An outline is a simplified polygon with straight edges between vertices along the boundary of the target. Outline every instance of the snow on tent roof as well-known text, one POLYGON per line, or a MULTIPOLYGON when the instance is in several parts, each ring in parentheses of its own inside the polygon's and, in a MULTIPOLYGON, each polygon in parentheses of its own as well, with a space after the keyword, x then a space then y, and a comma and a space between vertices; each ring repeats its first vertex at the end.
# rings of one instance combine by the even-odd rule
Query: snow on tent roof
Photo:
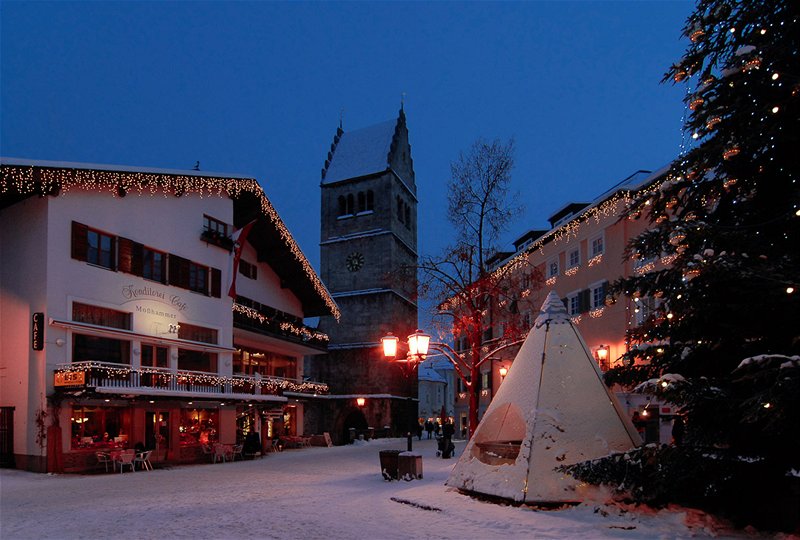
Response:
POLYGON ((357 130, 343 133, 334 150, 331 162, 327 169, 322 183, 331 183, 385 171, 389 168, 389 154, 397 123, 396 119, 357 130))
POLYGON ((451 487, 521 502, 569 502, 581 499, 578 481, 554 469, 560 465, 568 465, 631 449, 642 442, 630 420, 604 382, 598 366, 555 292, 550 292, 532 329, 518 353, 507 375, 446 482, 451 487))

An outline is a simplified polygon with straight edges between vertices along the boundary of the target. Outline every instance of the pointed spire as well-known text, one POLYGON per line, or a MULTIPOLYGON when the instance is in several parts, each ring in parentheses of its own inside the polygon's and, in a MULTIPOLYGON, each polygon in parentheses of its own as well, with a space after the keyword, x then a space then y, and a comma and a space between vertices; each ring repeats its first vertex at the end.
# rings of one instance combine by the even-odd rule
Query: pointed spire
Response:
POLYGON ((548 322, 555 324, 570 323, 570 318, 565 306, 555 291, 550 291, 542 306, 535 322, 535 327, 537 328, 548 322))

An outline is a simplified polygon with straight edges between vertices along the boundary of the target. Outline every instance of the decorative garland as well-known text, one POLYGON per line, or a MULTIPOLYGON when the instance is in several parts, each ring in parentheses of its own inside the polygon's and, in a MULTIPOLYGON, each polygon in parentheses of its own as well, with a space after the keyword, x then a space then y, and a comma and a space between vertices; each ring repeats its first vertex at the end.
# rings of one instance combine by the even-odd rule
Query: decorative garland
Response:
POLYGON ((243 192, 252 193, 259 199, 262 215, 269 219, 294 257, 301 265, 307 277, 334 317, 339 321, 340 311, 336 304, 266 196, 262 188, 255 179, 228 178, 190 175, 61 168, 55 168, 39 165, 4 165, 0 166, 0 194, 12 193, 24 196, 39 194, 63 195, 73 189, 102 192, 106 191, 117 197, 136 191, 139 196, 162 193, 165 198, 171 195, 179 196, 188 192, 198 193, 201 198, 208 196, 230 196, 237 199, 243 192), (40 178, 36 180, 34 170, 39 170, 40 178))
POLYGON ((173 381, 179 384, 197 384, 217 386, 229 385, 235 387, 255 386, 257 388, 264 388, 276 394, 279 390, 305 393, 328 394, 328 384, 311 381, 299 382, 287 379, 267 377, 262 378, 238 376, 223 376, 209 373, 167 372, 156 368, 142 367, 136 369, 124 366, 112 366, 94 361, 83 361, 56 368, 54 373, 71 373, 91 371, 101 372, 110 377, 127 377, 132 373, 157 375, 161 383, 166 385, 173 381))
MULTIPOLYGON (((298 325, 289 321, 284 321, 279 323, 280 329, 300 337, 305 341, 320 341, 326 343, 329 341, 329 336, 323 332, 314 330, 303 325, 298 325)), ((233 311, 241 314, 262 324, 266 323, 273 322, 273 319, 264 315, 255 309, 236 303, 234 303, 232 309, 233 311)))

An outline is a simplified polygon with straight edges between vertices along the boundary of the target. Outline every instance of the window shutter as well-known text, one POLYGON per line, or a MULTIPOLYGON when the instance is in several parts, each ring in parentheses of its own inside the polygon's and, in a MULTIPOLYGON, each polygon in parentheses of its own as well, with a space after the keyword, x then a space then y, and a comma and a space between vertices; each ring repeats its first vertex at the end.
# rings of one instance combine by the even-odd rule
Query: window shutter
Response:
POLYGON ((132 242, 131 272, 135 275, 139 276, 143 276, 144 264, 144 247, 142 243, 132 242))
POLYGON ((189 261, 179 256, 172 254, 168 254, 168 267, 169 269, 168 284, 184 288, 188 288, 189 273, 188 270, 189 261))
POLYGON ((133 243, 131 240, 123 237, 118 237, 119 255, 119 271, 127 273, 132 273, 133 243))
POLYGON ((211 296, 218 298, 222 297, 221 296, 221 271, 216 268, 210 268, 211 282, 211 296))
POLYGON ((87 261, 88 237, 87 239, 88 226, 72 221, 71 248, 71 254, 72 258, 83 261, 87 261))
POLYGON ((590 307, 590 298, 591 292, 588 288, 579 292, 579 313, 583 313, 589 311, 590 307))

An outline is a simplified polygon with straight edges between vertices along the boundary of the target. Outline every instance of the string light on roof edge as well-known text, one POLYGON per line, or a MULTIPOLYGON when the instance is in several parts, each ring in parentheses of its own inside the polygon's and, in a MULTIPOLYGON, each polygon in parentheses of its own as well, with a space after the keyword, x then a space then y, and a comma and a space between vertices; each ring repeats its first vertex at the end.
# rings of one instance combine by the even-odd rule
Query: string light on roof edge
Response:
POLYGON ((0 194, 13 193, 24 196, 35 195, 64 195, 74 189, 90 191, 106 191, 114 197, 124 197, 132 193, 153 196, 160 192, 166 197, 170 195, 179 196, 189 192, 196 193, 202 198, 209 196, 230 196, 235 199, 243 193, 251 193, 258 197, 262 214, 270 220, 296 260, 300 263, 306 275, 334 317, 339 321, 340 311, 260 186, 255 179, 249 179, 138 172, 112 171, 102 171, 87 169, 46 168, 34 166, 2 165, 0 169, 0 194), (38 169, 39 179, 34 174, 38 169))

